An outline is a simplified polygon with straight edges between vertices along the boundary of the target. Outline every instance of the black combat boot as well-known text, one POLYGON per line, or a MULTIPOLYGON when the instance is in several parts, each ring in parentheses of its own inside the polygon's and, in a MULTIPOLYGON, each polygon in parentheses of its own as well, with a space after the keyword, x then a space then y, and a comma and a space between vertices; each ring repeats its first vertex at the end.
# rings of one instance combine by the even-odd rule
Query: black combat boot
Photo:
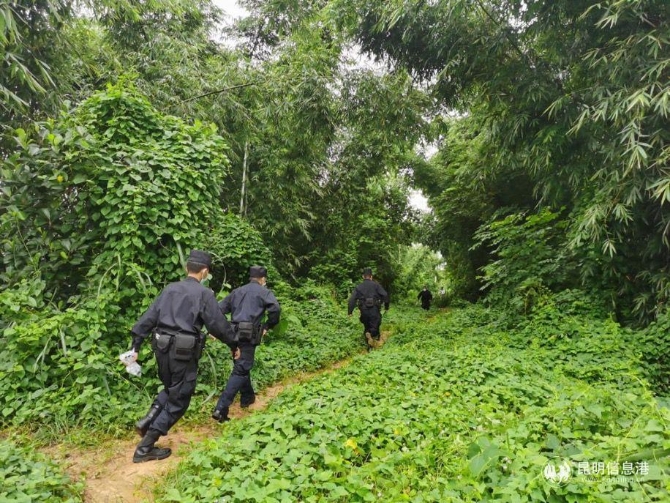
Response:
POLYGON ((138 445, 133 456, 133 462, 138 463, 147 461, 165 459, 171 455, 171 449, 167 448, 159 448, 154 446, 155 443, 161 435, 160 431, 153 429, 149 429, 147 433, 138 445))
POLYGON ((144 437, 149 429, 150 426, 153 421, 161 411, 162 407, 158 404, 153 404, 149 410, 146 416, 138 421, 135 426, 136 431, 140 437, 144 437))
POLYGON ((215 409, 211 417, 218 422, 221 423, 231 420, 228 416, 228 409, 227 407, 224 409, 215 409))
POLYGON ((251 399, 243 398, 240 399, 240 404, 241 408, 247 408, 251 405, 255 403, 256 399, 255 393, 254 395, 252 395, 251 399))
POLYGON ((374 348, 374 344, 373 339, 370 333, 366 331, 365 333, 365 337, 367 342, 367 346, 368 352, 372 350, 374 348))

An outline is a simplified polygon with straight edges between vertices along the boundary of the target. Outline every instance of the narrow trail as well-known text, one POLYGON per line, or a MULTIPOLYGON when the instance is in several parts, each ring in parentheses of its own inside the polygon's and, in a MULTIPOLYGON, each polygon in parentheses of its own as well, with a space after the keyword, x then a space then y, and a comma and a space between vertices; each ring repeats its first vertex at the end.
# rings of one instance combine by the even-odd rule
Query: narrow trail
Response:
MULTIPOLYGON (((225 423, 221 425, 214 423, 191 425, 179 421, 166 437, 160 438, 158 445, 162 447, 170 447, 173 451, 171 456, 164 460, 134 464, 131 459, 139 438, 111 440, 92 448, 78 448, 62 444, 44 450, 52 459, 60 464, 74 480, 83 481, 85 485, 84 503, 141 503, 154 501, 152 491, 163 475, 173 468, 202 440, 219 435, 220 430, 226 427, 225 423)), ((257 393, 256 402, 247 409, 241 409, 237 400, 230 408, 229 415, 233 420, 238 420, 263 409, 286 388, 303 383, 317 377, 348 365, 352 358, 347 358, 317 371, 303 373, 286 379, 257 393)), ((382 332, 382 341, 388 340, 389 332, 382 332)))

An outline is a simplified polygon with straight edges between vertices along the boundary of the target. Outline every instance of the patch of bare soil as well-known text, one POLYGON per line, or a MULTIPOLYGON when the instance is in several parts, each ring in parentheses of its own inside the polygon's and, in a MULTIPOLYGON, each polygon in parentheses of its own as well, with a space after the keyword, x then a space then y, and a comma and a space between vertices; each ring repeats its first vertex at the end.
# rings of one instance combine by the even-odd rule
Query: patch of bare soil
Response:
MULTIPOLYGON (((226 426, 214 423, 203 425, 183 425, 181 420, 169 433, 158 441, 157 446, 172 448, 172 455, 167 459, 134 464, 132 458, 139 436, 129 440, 113 440, 91 449, 60 445, 45 450, 51 458, 60 463, 74 480, 83 480, 85 484, 85 503, 133 503, 154 502, 152 489, 160 480, 162 476, 178 464, 196 444, 207 438, 217 436, 221 428, 226 426)), ((238 401, 230 407, 229 416, 234 419, 239 419, 264 408, 287 387, 307 381, 319 375, 346 366, 349 362, 348 358, 316 372, 300 374, 268 388, 258 393, 255 403, 246 409, 240 409, 238 401)))

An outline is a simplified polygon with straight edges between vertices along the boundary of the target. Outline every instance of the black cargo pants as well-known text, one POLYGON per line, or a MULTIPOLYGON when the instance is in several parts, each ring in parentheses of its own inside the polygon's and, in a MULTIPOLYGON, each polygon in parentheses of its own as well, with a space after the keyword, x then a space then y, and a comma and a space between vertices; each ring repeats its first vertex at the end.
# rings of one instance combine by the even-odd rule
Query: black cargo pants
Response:
POLYGON ((158 416, 151 422, 151 428, 160 431, 162 435, 166 435, 168 431, 185 413, 195 392, 198 367, 198 362, 195 354, 190 360, 186 361, 177 360, 172 357, 169 351, 165 351, 155 348, 154 353, 157 361, 159 377, 164 387, 154 401, 154 405, 159 405, 162 409, 158 416))
POLYGON ((360 320, 364 327, 364 332, 369 332, 374 339, 379 339, 380 335, 380 328, 382 317, 379 307, 376 306, 369 308, 362 306, 360 308, 360 320))

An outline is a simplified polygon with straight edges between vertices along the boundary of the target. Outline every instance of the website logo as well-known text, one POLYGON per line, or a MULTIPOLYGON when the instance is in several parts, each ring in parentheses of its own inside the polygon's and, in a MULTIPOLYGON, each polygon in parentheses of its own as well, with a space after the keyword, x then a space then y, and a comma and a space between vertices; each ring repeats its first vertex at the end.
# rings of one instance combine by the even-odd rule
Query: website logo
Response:
POLYGON ((561 485, 566 483, 569 479, 571 475, 571 467, 569 461, 564 461, 560 464, 548 463, 545 467, 543 471, 544 476, 548 482, 557 485, 561 485))

